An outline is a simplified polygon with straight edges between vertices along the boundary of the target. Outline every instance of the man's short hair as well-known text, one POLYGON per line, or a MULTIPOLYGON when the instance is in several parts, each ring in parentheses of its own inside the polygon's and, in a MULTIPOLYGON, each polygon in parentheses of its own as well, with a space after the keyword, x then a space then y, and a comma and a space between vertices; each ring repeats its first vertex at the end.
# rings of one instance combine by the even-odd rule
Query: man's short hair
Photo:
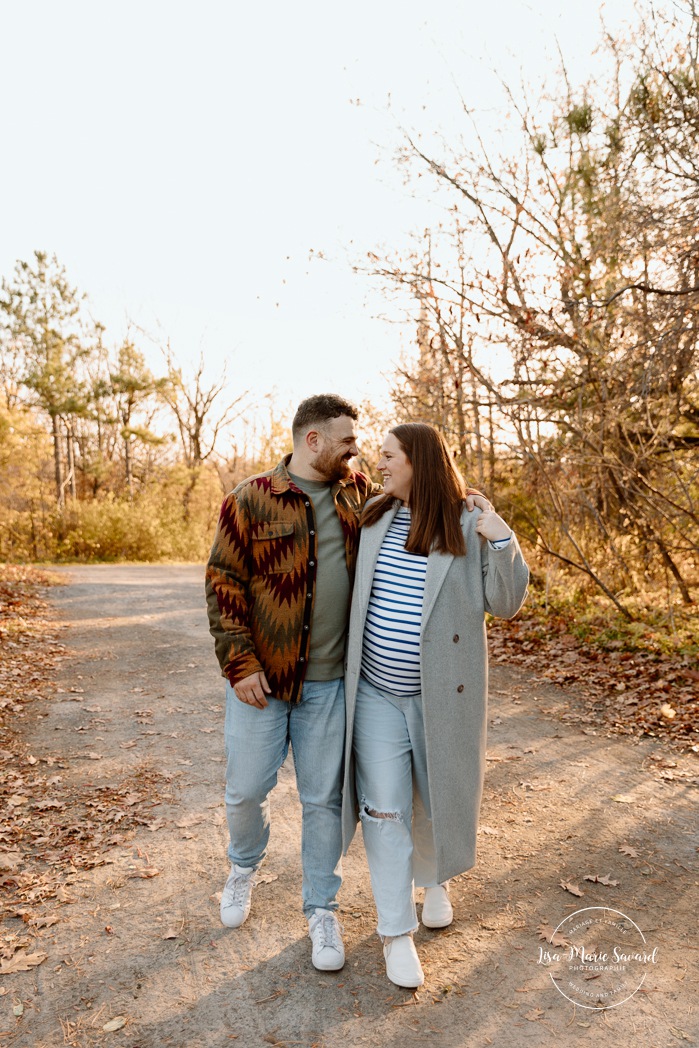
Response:
POLYGON ((337 417, 346 416, 356 421, 359 414, 358 410, 353 404, 337 395, 333 394, 321 394, 305 398, 298 407, 292 423, 292 432, 294 440, 302 433, 315 426, 320 426, 337 417))

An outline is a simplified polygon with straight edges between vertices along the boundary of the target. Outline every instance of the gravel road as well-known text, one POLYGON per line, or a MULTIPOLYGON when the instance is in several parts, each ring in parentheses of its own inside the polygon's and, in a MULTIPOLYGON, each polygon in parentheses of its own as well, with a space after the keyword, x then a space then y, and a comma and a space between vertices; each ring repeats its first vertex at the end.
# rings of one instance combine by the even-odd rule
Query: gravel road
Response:
POLYGON ((499 665, 492 669, 489 756, 478 866, 452 883, 456 923, 440 933, 421 929, 416 938, 427 982, 417 995, 393 987, 385 976, 361 838, 356 839, 346 862, 341 907, 348 961, 340 974, 315 972, 300 903, 300 816, 291 761, 286 762, 273 798, 272 844, 248 922, 239 930, 226 930, 219 924, 217 895, 227 875, 223 782, 223 689, 207 628, 200 566, 105 565, 63 569, 66 583, 49 591, 68 648, 52 699, 34 703, 27 718, 27 742, 37 762, 60 761, 61 774, 75 784, 116 784, 139 773, 156 782, 148 817, 139 828, 106 850, 101 865, 72 872, 54 924, 37 934, 49 958, 35 969, 2 978, 0 1002, 4 1043, 25 1048, 108 1045, 138 1048, 294 1045, 308 1048, 451 1046, 607 1045, 631 1043, 656 1048, 699 1043, 696 1003, 697 957, 696 788, 692 763, 653 740, 610 739, 567 722, 561 715, 571 697, 523 672, 499 665), (636 922, 657 954, 638 993, 623 1005, 603 1012, 577 1007, 556 990, 540 957, 540 926, 555 926, 577 908, 615 907, 636 922), (578 886, 579 898, 559 885, 578 886), (616 883, 584 880, 593 875, 616 883), (121 1028, 104 1031, 111 1019, 121 1028))

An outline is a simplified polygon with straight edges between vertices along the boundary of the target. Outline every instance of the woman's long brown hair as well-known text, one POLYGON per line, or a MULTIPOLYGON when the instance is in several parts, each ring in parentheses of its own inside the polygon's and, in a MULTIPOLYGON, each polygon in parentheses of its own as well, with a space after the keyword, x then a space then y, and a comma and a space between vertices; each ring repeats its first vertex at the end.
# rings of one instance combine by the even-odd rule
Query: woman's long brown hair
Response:
MULTIPOLYGON (((460 522, 462 507, 466 494, 466 486, 453 461, 443 436, 433 426, 420 422, 396 425, 389 431, 395 436, 413 468, 412 486, 409 499, 412 521, 405 548, 407 552, 426 556, 433 550, 460 556, 466 553, 465 542, 460 522)), ((390 495, 385 495, 365 508, 361 518, 361 526, 369 526, 379 520, 397 501, 390 495)))

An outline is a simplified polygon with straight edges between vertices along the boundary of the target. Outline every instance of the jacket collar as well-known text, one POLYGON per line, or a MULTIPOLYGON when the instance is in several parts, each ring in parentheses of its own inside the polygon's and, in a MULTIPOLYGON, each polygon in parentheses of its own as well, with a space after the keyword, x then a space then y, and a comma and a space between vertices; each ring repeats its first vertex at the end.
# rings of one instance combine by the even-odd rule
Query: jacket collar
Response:
POLYGON ((280 495, 290 490, 299 492, 299 490, 290 478, 288 471, 288 464, 291 458, 291 454, 287 454, 275 468, 272 472, 271 479, 271 489, 274 494, 280 495))

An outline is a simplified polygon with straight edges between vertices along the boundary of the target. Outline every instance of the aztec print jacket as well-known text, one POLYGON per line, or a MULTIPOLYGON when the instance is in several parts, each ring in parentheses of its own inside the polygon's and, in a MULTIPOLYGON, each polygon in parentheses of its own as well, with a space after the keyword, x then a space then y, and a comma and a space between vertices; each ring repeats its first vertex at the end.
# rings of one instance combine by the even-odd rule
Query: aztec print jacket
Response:
MULTIPOLYGON (((287 467, 289 455, 276 468, 243 481, 223 502, 206 574, 207 603, 210 627, 222 673, 233 684, 263 669, 274 697, 289 702, 298 702, 306 670, 315 595, 317 539, 312 502, 289 478, 287 467)), ((353 578, 359 535, 358 517, 367 499, 376 492, 370 479, 360 472, 353 472, 350 479, 334 484, 332 493, 345 538, 346 561, 351 583, 353 578)))

